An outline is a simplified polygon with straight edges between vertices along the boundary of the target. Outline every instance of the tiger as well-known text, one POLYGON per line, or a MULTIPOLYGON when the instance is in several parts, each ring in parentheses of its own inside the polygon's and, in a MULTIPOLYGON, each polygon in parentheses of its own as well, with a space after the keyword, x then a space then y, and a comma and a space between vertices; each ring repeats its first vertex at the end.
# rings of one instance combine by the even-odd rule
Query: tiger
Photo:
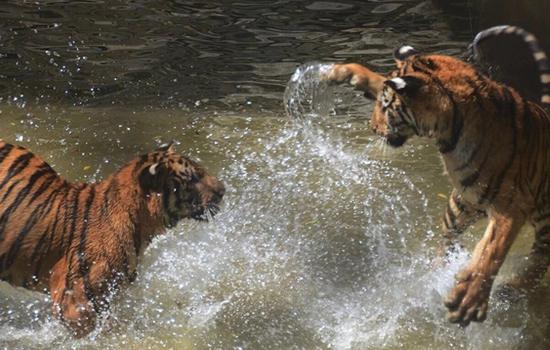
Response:
POLYGON ((99 183, 76 183, 65 180, 47 163, 27 149, 4 141, 0 142, 0 279, 14 286, 49 293, 51 297, 53 314, 78 338, 85 336, 95 329, 97 318, 108 309, 110 298, 122 287, 135 279, 138 261, 151 240, 183 219, 207 220, 218 212, 225 189, 223 182, 208 173, 201 164, 176 152, 172 144, 166 145, 132 160, 99 183))
POLYGON ((540 101, 527 100, 519 92, 484 75, 471 64, 450 56, 433 54, 423 54, 407 44, 394 51, 396 69, 387 75, 377 73, 357 63, 335 64, 325 73, 324 79, 336 83, 349 83, 365 93, 366 98, 375 99, 370 125, 373 131, 393 147, 400 147, 413 136, 426 137, 434 140, 443 161, 444 168, 453 188, 443 216, 443 234, 448 252, 464 230, 485 215, 489 220, 483 236, 476 246, 469 262, 455 277, 455 284, 444 300, 449 321, 464 326, 485 320, 493 282, 513 242, 525 223, 534 227, 535 239, 528 257, 515 276, 502 285, 520 294, 535 287, 543 277, 550 263, 550 114, 550 75, 548 59, 540 47, 535 36, 521 28, 510 26, 498 26, 479 32, 473 43, 474 56, 478 44, 489 37, 497 35, 515 35, 523 39, 531 51, 539 69, 542 88, 540 101))

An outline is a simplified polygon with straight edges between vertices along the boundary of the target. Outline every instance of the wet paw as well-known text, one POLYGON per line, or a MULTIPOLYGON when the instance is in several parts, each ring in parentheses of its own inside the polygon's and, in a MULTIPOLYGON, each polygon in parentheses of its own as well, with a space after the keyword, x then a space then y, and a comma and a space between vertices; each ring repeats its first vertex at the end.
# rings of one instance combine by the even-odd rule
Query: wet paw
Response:
POLYGON ((444 302, 449 311, 448 316, 449 321, 453 323, 457 323, 462 326, 466 326, 471 322, 481 322, 486 319, 489 299, 490 285, 486 280, 484 276, 467 271, 463 271, 457 277, 457 283, 444 302))
POLYGON ((360 81, 360 77, 354 73, 354 66, 360 66, 356 64, 334 64, 332 68, 325 74, 324 74, 322 78, 330 82, 339 84, 349 82, 353 86, 358 85, 360 81))

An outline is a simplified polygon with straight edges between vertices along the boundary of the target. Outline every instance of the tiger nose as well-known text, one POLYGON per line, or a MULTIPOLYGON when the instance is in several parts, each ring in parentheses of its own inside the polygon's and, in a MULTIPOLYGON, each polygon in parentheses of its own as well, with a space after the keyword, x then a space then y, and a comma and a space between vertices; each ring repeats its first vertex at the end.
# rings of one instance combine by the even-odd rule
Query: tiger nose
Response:
POLYGON ((222 199, 225 193, 225 187, 222 181, 217 181, 217 183, 213 191, 215 196, 220 200, 222 199))
POLYGON ((211 192, 212 196, 212 201, 216 203, 219 203, 223 197, 225 193, 225 187, 223 183, 216 178, 214 177, 210 177, 208 183, 208 187, 211 192))

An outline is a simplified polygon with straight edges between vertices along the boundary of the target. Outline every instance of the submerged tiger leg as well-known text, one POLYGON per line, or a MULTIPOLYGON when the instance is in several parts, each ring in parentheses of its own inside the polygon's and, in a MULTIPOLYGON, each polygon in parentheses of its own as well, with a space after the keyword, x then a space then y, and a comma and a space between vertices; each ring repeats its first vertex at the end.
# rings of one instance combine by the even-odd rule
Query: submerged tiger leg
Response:
POLYGON ((524 264, 519 269, 518 274, 504 284, 505 287, 510 287, 514 289, 526 291, 538 285, 544 276, 550 264, 550 218, 540 220, 534 224, 535 228, 535 240, 528 256, 524 264))
POLYGON ((483 216, 485 213, 475 208, 469 203, 463 199, 461 195, 454 189, 450 195, 443 219, 443 228, 444 244, 440 251, 440 255, 448 254, 452 250, 456 243, 458 236, 463 233, 466 228, 476 222, 479 218, 483 216))
POLYGON ((501 213, 491 212, 489 216, 489 222, 484 235, 476 247, 469 265, 458 274, 456 284, 444 302, 449 311, 449 321, 466 325, 473 321, 482 322, 486 317, 490 292, 494 280, 505 258, 508 251, 525 220, 522 214, 513 215, 501 213))
POLYGON ((79 337, 85 336, 95 328, 96 313, 92 304, 88 299, 85 291, 83 278, 69 273, 69 266, 66 258, 62 258, 54 267, 50 279, 50 291, 53 304, 53 312, 55 316, 62 320, 65 325, 72 330, 74 336, 79 337))

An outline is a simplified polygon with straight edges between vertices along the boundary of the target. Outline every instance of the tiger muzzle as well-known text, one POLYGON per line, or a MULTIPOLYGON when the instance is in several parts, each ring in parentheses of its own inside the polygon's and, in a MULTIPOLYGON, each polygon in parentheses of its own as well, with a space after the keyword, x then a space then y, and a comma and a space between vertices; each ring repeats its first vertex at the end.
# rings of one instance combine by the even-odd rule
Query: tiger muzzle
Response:
POLYGON ((225 187, 223 183, 214 177, 209 177, 201 184, 202 189, 200 191, 202 199, 202 203, 201 204, 194 213, 192 217, 199 220, 203 220, 207 218, 208 214, 213 217, 220 211, 219 205, 221 202, 225 193, 225 187))

